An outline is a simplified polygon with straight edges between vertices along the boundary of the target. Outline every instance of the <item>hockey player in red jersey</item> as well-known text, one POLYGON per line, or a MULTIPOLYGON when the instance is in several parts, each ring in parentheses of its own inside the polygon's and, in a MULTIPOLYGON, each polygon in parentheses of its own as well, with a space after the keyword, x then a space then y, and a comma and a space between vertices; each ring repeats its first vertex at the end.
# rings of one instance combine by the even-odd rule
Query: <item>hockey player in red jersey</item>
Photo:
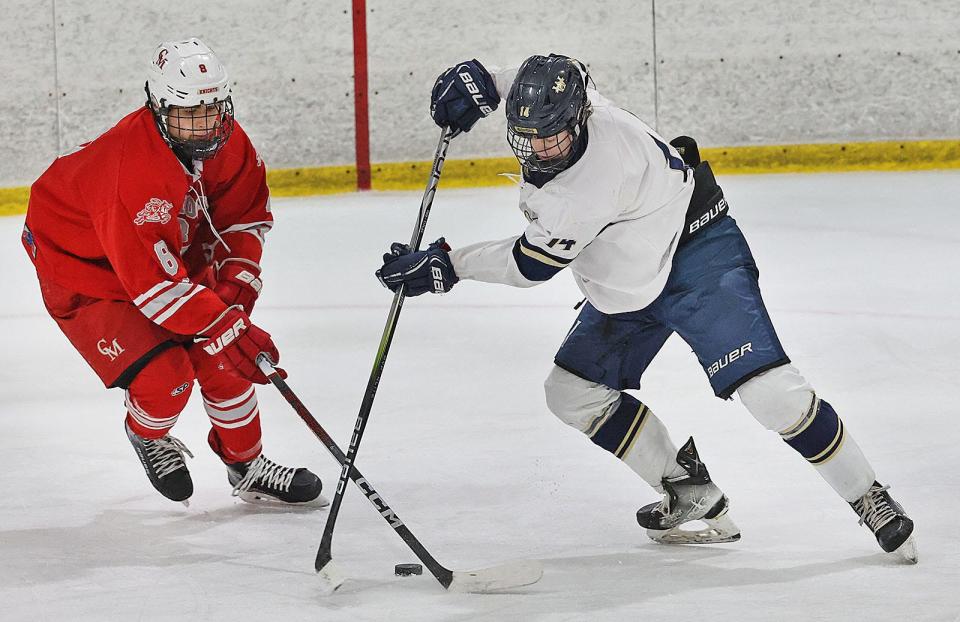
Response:
POLYGON ((279 363, 279 351, 269 335, 249 319, 261 289, 260 262, 264 237, 273 224, 263 163, 234 116, 229 78, 218 57, 196 38, 160 44, 149 61, 145 104, 98 138, 57 159, 32 186, 22 242, 36 268, 45 307, 67 337, 108 388, 125 389, 126 433, 155 488, 170 500, 187 502, 194 489, 183 454, 192 455, 170 432, 197 382, 212 426, 207 441, 227 467, 229 483, 243 500, 323 505, 320 480, 307 469, 283 467, 262 455, 259 410, 253 383, 267 383, 255 360, 262 354, 279 363))

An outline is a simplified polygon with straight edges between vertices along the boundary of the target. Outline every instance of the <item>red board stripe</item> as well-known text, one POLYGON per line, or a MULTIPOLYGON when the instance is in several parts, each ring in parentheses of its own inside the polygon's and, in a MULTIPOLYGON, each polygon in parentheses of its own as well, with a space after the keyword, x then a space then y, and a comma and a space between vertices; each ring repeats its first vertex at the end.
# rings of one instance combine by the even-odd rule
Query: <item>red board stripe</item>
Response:
POLYGON ((353 0, 354 81, 355 103, 355 131, 357 186, 358 190, 369 190, 371 186, 370 150, 369 137, 369 111, 367 57, 366 4, 365 0, 353 0))

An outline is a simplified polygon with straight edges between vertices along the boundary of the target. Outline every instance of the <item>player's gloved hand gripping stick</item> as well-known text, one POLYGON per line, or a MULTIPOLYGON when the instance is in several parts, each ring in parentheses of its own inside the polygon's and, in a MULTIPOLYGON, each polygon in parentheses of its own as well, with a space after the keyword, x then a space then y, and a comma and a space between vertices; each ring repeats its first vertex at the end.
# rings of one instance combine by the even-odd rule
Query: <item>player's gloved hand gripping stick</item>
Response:
MULTIPOLYGON (((443 587, 451 591, 480 593, 517 587, 534 583, 542 576, 542 566, 537 561, 522 561, 471 571, 455 571, 444 567, 430 554, 394 512, 382 497, 354 466, 349 471, 349 476, 371 502, 377 510, 443 587)), ((346 465, 346 457, 330 436, 311 414, 273 366, 265 355, 261 355, 258 360, 259 369, 273 383, 299 416, 341 465, 346 465)), ((325 580, 330 591, 336 590, 343 582, 345 577, 330 558, 326 562, 318 571, 325 580)))
MULTIPOLYGON (((268 380, 258 367, 259 358, 265 356, 276 365, 279 361, 279 352, 270 335, 252 323, 247 313, 237 304, 228 308, 210 325, 199 333, 196 340, 208 355, 216 357, 236 375, 258 384, 267 384, 268 380)), ((276 372, 285 378, 287 373, 278 367, 276 372)))

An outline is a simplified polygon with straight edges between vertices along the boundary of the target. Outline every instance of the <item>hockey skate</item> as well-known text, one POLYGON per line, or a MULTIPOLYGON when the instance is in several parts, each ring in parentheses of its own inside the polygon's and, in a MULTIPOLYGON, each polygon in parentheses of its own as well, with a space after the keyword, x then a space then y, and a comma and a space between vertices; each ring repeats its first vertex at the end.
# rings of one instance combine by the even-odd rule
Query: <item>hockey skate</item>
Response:
POLYGON ((323 507, 329 504, 328 500, 320 495, 322 483, 316 475, 304 468, 283 467, 261 455, 251 462, 227 464, 228 480, 233 487, 232 494, 247 502, 259 504, 288 505, 297 505, 311 507, 323 507))
POLYGON ((184 453, 193 459, 192 454, 180 440, 168 434, 156 440, 146 439, 136 434, 125 421, 126 433, 141 462, 150 481, 154 488, 170 500, 182 502, 185 506, 189 505, 189 498, 193 492, 193 483, 185 462, 184 453))
POLYGON ((874 534, 881 548, 888 553, 896 552, 910 563, 918 563, 918 554, 916 544, 912 534, 915 525, 899 504, 887 492, 889 486, 882 485, 875 481, 867 492, 859 499, 849 504, 860 517, 859 524, 866 524, 874 534))
POLYGON ((736 541, 740 539, 740 530, 728 516, 729 501, 719 488, 713 483, 705 466, 700 460, 692 436, 679 451, 676 460, 685 472, 682 476, 662 479, 664 498, 660 503, 653 503, 643 507, 637 513, 637 522, 647 530, 647 535, 656 542, 668 544, 710 544, 736 541), (705 523, 706 527, 684 529, 683 526, 694 521, 705 523))

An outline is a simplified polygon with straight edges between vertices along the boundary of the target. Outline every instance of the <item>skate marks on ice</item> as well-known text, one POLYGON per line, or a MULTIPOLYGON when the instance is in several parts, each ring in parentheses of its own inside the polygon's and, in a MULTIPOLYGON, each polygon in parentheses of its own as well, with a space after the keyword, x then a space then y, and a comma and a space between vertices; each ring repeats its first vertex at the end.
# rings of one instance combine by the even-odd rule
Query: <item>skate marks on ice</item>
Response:
MULTIPOLYGON (((106 509, 98 512, 92 520, 74 525, 23 529, 0 529, 0 584, 41 584, 81 578, 83 574, 126 567, 172 568, 201 564, 240 563, 262 550, 262 546, 254 541, 244 545, 244 540, 258 538, 267 525, 250 525, 257 515, 270 515, 268 522, 272 525, 296 522, 302 524, 303 517, 291 516, 287 522, 279 515, 306 515, 317 513, 315 508, 251 505, 239 501, 228 506, 207 510, 187 509, 170 501, 170 509, 106 509)), ((144 498, 137 496, 129 501, 141 504, 144 498)), ((309 564, 303 563, 304 572, 312 574, 309 564)), ((283 537, 284 545, 295 538, 283 537)))
MULTIPOLYGON (((793 553, 783 557, 773 550, 744 550, 742 543, 711 545, 660 545, 650 542, 626 552, 591 555, 544 558, 545 573, 535 596, 563 598, 562 612, 570 615, 580 613, 584 617, 571 619, 617 619, 613 612, 648 611, 652 605, 663 615, 663 606, 678 613, 689 609, 692 603, 699 603, 716 614, 736 612, 741 620, 765 619, 761 612, 764 602, 780 602, 789 594, 803 594, 806 601, 829 603, 841 598, 842 587, 825 587, 831 584, 844 585, 853 578, 885 568, 897 573, 911 573, 911 566, 889 554, 874 553, 845 557, 826 551, 821 561, 810 561, 810 555, 793 553), (577 591, 577 585, 601 583, 607 587, 576 598, 563 596, 577 591), (759 607, 756 617, 747 614, 744 608, 751 601, 759 607)), ((824 619, 830 619, 829 611, 823 609, 824 619)), ((797 603, 797 612, 805 608, 797 603)), ((816 614, 808 619, 820 619, 816 614)))

